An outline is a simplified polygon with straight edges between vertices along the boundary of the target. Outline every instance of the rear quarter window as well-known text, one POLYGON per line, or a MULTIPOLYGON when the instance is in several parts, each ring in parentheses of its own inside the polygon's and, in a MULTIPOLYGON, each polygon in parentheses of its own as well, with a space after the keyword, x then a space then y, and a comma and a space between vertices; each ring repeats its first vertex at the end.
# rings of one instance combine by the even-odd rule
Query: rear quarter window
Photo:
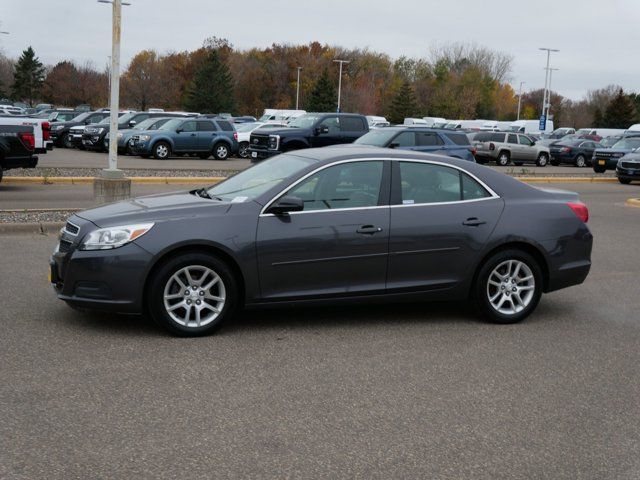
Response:
POLYGON ((449 133, 445 134, 446 137, 457 145, 465 146, 469 146, 470 144, 468 137, 464 134, 458 134, 449 133))
POLYGON ((234 127, 233 126, 230 122, 226 121, 222 121, 218 120, 216 122, 220 129, 224 131, 234 131, 234 127))

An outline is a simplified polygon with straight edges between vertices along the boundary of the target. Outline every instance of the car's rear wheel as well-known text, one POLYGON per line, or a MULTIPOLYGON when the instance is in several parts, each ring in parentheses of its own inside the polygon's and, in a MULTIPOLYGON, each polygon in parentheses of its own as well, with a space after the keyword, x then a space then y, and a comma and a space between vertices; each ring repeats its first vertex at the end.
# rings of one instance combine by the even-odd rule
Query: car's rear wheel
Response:
POLYGON ((627 185, 631 183, 631 181, 630 179, 620 178, 619 176, 618 181, 622 184, 627 185))
POLYGON ((235 278, 230 268, 217 257, 204 253, 193 252, 180 255, 164 263, 153 275, 148 285, 147 294, 147 305, 154 321, 174 334, 185 336, 198 336, 212 333, 227 319, 232 316, 238 304, 239 292, 235 278))
POLYGON ((501 151, 496 161, 497 165, 502 166, 506 166, 508 165, 510 160, 510 156, 508 152, 503 151, 502 153, 501 151))
POLYGON ((70 140, 70 137, 68 133, 65 133, 62 135, 61 142, 64 148, 72 148, 73 146, 70 140))
POLYGON ((169 158, 171 154, 171 148, 169 144, 165 142, 159 142, 154 146, 153 151, 154 157, 159 160, 165 160, 169 158))
POLYGON ((226 160, 229 156, 230 152, 229 148, 226 144, 222 143, 218 143, 214 145, 213 154, 214 152, 214 157, 218 160, 226 160))
POLYGON ((540 167, 544 167, 547 166, 549 160, 549 156, 545 153, 540 153, 536 161, 536 165, 540 167))
POLYGON ((575 163, 577 167, 582 168, 586 166, 586 159, 584 155, 581 154, 576 157, 575 163))
POLYGON ((478 273, 474 287, 473 300, 484 319, 493 323, 506 324, 519 322, 533 312, 539 302, 542 292, 542 274, 540 266, 531 255, 523 251, 510 249, 495 254, 485 261, 478 273))
POLYGON ((239 149, 238 154, 240 158, 247 158, 251 155, 249 149, 250 147, 248 142, 243 142, 239 144, 239 149))

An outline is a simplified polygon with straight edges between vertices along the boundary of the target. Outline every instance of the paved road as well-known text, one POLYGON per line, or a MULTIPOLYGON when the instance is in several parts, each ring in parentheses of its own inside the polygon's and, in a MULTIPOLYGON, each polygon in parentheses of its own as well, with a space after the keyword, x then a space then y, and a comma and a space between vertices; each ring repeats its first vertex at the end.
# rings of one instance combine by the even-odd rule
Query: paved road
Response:
POLYGON ((388 305, 343 309, 332 308, 249 312, 211 338, 179 339, 167 336, 144 319, 75 313, 56 300, 46 280, 47 258, 56 241, 54 236, 0 237, 0 289, 3 298, 0 313, 0 479, 126 478, 340 478, 571 479, 638 478, 640 474, 640 300, 638 293, 640 210, 621 205, 627 195, 616 185, 572 185, 590 205, 595 242, 592 272, 584 285, 545 296, 536 314, 522 325, 498 326, 479 323, 460 305, 388 305))
MULTIPOLYGON (((246 168, 251 164, 249 160, 233 158, 226 161, 206 160, 195 159, 191 157, 176 157, 166 161, 162 161, 122 155, 119 159, 119 167, 125 169, 151 169, 172 170, 176 169, 187 170, 207 170, 211 169, 220 170, 238 170, 246 168)), ((60 148, 56 148, 52 151, 40 156, 39 167, 90 168, 104 168, 107 164, 107 154, 103 153, 60 148)), ((540 168, 533 165, 525 165, 520 167, 511 166, 505 167, 493 167, 504 172, 512 172, 528 174, 564 174, 568 175, 583 174, 593 174, 593 170, 589 168, 579 168, 568 166, 555 167, 551 166, 540 168)))

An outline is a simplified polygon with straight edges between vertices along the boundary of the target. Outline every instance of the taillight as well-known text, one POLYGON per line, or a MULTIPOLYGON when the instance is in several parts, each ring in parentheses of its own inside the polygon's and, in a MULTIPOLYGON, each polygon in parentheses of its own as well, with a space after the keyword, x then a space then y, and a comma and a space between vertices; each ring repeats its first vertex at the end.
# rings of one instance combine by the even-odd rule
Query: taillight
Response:
POLYGON ((47 141, 50 140, 50 123, 45 121, 46 122, 42 122, 43 140, 43 141, 47 141))
POLYGON ((21 132, 23 133, 19 133, 19 137, 27 148, 29 150, 34 150, 35 148, 35 137, 33 133, 29 132, 21 132))
POLYGON ((471 152, 473 156, 474 154, 474 157, 477 153, 477 148, 475 147, 471 147, 471 152))
POLYGON ((234 132, 233 134, 234 138, 237 142, 238 139, 238 135, 237 132, 234 132))
POLYGON ((584 203, 580 202, 569 202, 567 204, 580 219, 585 223, 587 223, 589 219, 589 212, 587 207, 584 203))
POLYGON ((495 145, 494 143, 490 143, 489 146, 489 150, 493 151, 494 149, 495 151, 495 145))

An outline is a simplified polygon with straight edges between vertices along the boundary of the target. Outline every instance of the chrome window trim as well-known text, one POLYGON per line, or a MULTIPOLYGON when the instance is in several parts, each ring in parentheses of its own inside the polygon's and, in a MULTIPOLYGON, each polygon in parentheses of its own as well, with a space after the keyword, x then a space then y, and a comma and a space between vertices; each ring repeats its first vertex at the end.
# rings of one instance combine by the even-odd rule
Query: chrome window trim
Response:
POLYGON ((370 157, 372 158, 363 158, 342 160, 330 163, 319 167, 308 173, 282 190, 277 194, 264 206, 260 212, 259 217, 277 216, 275 214, 265 213, 271 205, 286 192, 316 173, 330 167, 346 163, 350 163, 370 161, 389 161, 422 163, 442 166, 455 169, 468 175, 486 189, 490 196, 478 199, 463 200, 448 202, 421 203, 413 204, 383 205, 364 207, 356 207, 329 209, 289 212, 289 215, 295 215, 309 213, 346 211, 387 208, 408 207, 438 205, 459 204, 490 200, 491 199, 500 198, 500 196, 484 182, 475 175, 461 167, 434 160, 427 160, 415 159, 370 157))

